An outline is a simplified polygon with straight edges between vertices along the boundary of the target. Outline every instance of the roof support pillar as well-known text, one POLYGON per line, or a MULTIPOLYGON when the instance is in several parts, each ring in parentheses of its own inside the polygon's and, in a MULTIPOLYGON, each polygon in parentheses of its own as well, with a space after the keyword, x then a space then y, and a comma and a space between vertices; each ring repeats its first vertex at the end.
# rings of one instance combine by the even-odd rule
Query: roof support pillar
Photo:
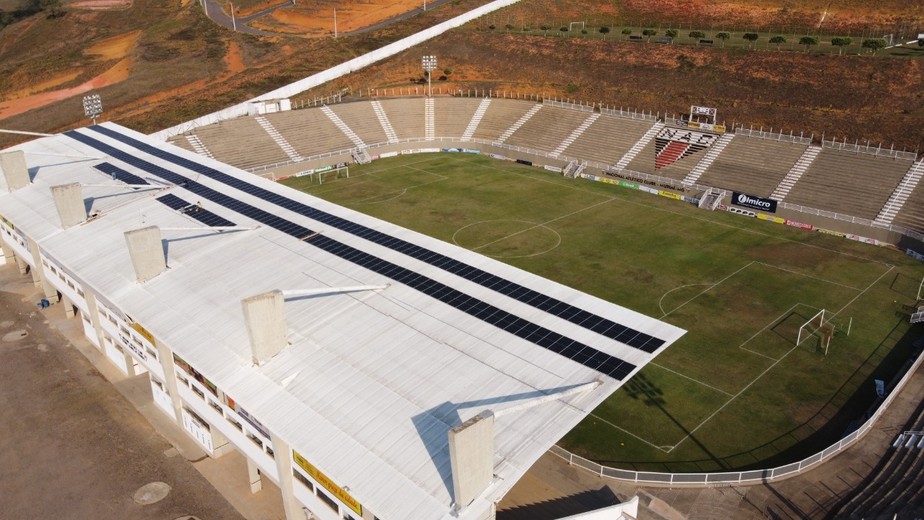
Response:
POLYGON ((464 508, 483 492, 493 479, 494 433, 494 415, 488 410, 449 430, 448 434, 454 499, 457 508, 464 508))
POLYGON ((61 222, 62 228, 66 229, 83 222, 87 219, 87 214, 81 187, 80 183, 73 183, 69 184, 52 186, 51 190, 57 211, 61 222))
POLYGON ((0 169, 2 169, 7 189, 10 193, 31 183, 23 151, 19 150, 0 154, 0 169))
POLYGON ((263 364, 281 351, 287 345, 286 332, 286 321, 284 307, 284 293, 278 289, 243 299, 242 305, 252 351, 253 361, 255 365, 263 364))
POLYGON ((160 229, 155 226, 128 231, 124 233, 132 263, 135 271, 138 282, 144 282, 153 278, 166 270, 166 263, 160 229))
POLYGON ((270 431, 277 470, 279 487, 281 492, 286 520, 299 520, 304 519, 306 515, 303 512, 300 504, 294 495, 293 482, 293 453, 289 444, 270 431))

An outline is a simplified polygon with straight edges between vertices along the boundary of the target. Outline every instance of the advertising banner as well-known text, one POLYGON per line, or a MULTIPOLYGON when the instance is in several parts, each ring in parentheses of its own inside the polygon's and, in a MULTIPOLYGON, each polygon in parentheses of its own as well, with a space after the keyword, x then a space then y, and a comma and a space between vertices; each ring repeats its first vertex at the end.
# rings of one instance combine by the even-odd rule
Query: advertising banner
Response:
POLYGON ((597 181, 609 184, 618 185, 619 181, 612 179, 604 177, 597 177, 593 180, 599 180, 597 181))
POLYGON ((619 186, 632 189, 639 189, 639 184, 631 182, 619 180, 618 183, 619 186))
POLYGON ((380 154, 379 157, 382 158, 394 157, 398 155, 398 152, 384 152, 380 154))
POLYGON ((924 254, 919 253, 909 248, 905 252, 910 256, 920 261, 924 262, 924 254))
POLYGON ((532 161, 521 159, 516 159, 516 163, 532 166, 533 165, 532 161))
POLYGON ((785 224, 785 219, 778 217, 761 213, 757 213, 757 219, 764 220, 780 224, 785 224))
POLYGON ((293 458, 294 462, 320 485, 326 489, 335 496, 345 505, 350 509, 359 515, 362 515, 362 507, 360 503, 309 462, 296 451, 292 449, 293 458))
POLYGON ((815 231, 822 233, 823 234, 824 234, 841 237, 845 237, 845 234, 840 232, 829 230, 822 228, 817 228, 816 226, 815 231))
POLYGON ((464 153, 476 154, 480 154, 481 152, 480 150, 476 149, 470 149, 464 148, 460 150, 464 153))
POLYGON ((562 168, 555 166, 549 165, 545 165, 542 167, 546 170, 558 173, 562 173, 562 168))
POLYGON ((666 191, 662 190, 658 190, 658 195, 675 200, 681 200, 682 196, 676 193, 666 191))
POLYGON ((738 192, 733 192, 731 202, 736 205, 752 209, 765 211, 771 213, 775 213, 777 208, 777 201, 770 199, 766 199, 738 192))
POLYGON ((809 230, 815 229, 813 225, 787 219, 785 221, 785 225, 799 228, 809 230))
POLYGON ((727 207, 727 211, 730 212, 746 216, 752 217, 756 217, 756 213, 751 211, 745 210, 740 209, 732 207, 727 207))

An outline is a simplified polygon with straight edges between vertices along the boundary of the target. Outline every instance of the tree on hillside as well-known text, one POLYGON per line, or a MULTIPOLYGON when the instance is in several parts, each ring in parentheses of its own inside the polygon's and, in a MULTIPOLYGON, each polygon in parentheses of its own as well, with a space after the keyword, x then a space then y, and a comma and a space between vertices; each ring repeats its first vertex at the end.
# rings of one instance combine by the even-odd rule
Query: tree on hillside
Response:
POLYGON ((658 34, 658 31, 654 29, 644 29, 642 32, 643 35, 647 37, 647 41, 650 42, 650 38, 653 36, 658 34))
POLYGON ((852 43, 852 38, 848 37, 835 37, 831 39, 831 45, 838 47, 839 51, 839 56, 843 51, 843 47, 848 46, 852 43))
POLYGON ((818 44, 819 42, 818 38, 813 36, 804 36, 799 39, 799 44, 804 46, 807 53, 810 47, 818 44))
POLYGON ((918 40, 918 46, 923 47, 924 47, 924 38, 922 38, 918 40))
POLYGON ((606 38, 606 35, 610 32, 610 28, 605 26, 599 28, 599 32, 603 35, 604 42, 606 38))
POLYGON ((626 36, 626 39, 628 39, 628 36, 631 35, 632 31, 632 29, 630 28, 624 28, 620 33, 626 36))
POLYGON ((880 49, 886 47, 886 41, 883 39, 865 39, 862 43, 862 47, 870 50, 874 54, 880 49))
POLYGON ((781 45, 786 43, 787 39, 782 35, 778 35, 771 38, 770 37, 769 43, 776 45, 777 50, 780 50, 781 45))
POLYGON ((675 38, 679 35, 679 31, 675 29, 669 29, 665 31, 665 35, 673 40, 675 38))
POLYGON ((718 32, 715 37, 723 42, 721 46, 724 48, 725 41, 729 39, 731 35, 727 32, 718 32))
POLYGON ((743 39, 749 42, 749 48, 753 48, 754 44, 758 39, 760 34, 756 33, 744 33, 742 36, 743 39))
POLYGON ((547 31, 551 29, 551 26, 547 24, 543 24, 540 28, 544 31, 544 35, 547 35, 547 31))
POLYGON ((706 36, 705 32, 699 31, 692 31, 688 34, 690 38, 698 39, 705 38, 706 36))
POLYGON ((41 11, 46 12, 49 18, 56 18, 65 14, 64 8, 61 0, 39 0, 38 4, 41 11))

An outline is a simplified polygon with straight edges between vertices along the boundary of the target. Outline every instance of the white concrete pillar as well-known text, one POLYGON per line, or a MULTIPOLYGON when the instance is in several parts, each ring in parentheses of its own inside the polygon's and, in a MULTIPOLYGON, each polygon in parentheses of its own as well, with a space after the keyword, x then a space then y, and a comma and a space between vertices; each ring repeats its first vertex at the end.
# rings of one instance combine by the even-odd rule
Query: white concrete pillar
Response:
POLYGON ((173 360, 173 353, 169 348, 160 342, 156 342, 156 346, 158 354, 158 360, 163 369, 165 380, 165 385, 171 399, 174 412, 174 418, 178 425, 181 420, 181 410, 182 404, 179 395, 176 376, 176 369, 173 360))
POLYGON ((96 348, 101 349, 102 345, 103 332, 99 317, 99 311, 97 305, 95 294, 88 290, 84 284, 85 295, 84 295, 87 306, 89 310, 89 316, 92 327, 96 333, 97 343, 96 348))
POLYGON ((124 233, 132 263, 135 271, 138 282, 144 282, 151 279, 166 270, 166 263, 160 229, 154 225, 150 227, 133 230, 124 233))
POLYGON ((4 240, 0 237, 0 249, 2 249, 2 253, 6 263, 8 264, 14 262, 14 253, 12 247, 4 240))
POLYGON ((456 507, 460 509, 466 507, 489 485, 493 478, 494 430, 494 415, 489 411, 485 411, 452 429, 448 432, 454 499, 456 507))
POLYGON ((74 305, 66 296, 62 295, 60 298, 60 302, 64 305, 65 316, 69 319, 75 317, 74 305))
POLYGON ((14 254, 17 266, 19 270, 20 275, 24 275, 28 273, 29 266, 28 263, 19 256, 14 254))
POLYGON ((259 365, 269 360, 286 346, 286 322, 284 308, 284 296, 282 291, 276 290, 254 296, 241 300, 251 346, 254 365, 259 365))
POLYGON ((13 151, 0 154, 0 169, 2 169, 4 178, 6 183, 7 191, 12 192, 30 184, 30 179, 25 159, 24 151, 13 151))
POLYGON ((271 432, 272 448, 274 452, 277 471, 279 478, 279 486, 282 497, 286 520, 302 520, 306 517, 302 511, 302 507, 298 501, 294 496, 293 481, 293 467, 292 450, 289 444, 271 432))
POLYGON ((129 378, 133 377, 137 374, 135 370, 135 361, 133 357, 125 350, 129 347, 123 347, 123 353, 124 361, 126 372, 126 376, 129 378))
POLYGON ((262 479, 258 467, 250 458, 245 456, 247 461, 248 481, 250 485, 251 494, 254 494, 262 490, 262 479))
POLYGON ((86 207, 82 193, 82 189, 80 183, 71 183, 69 184, 52 186, 51 191, 61 223, 62 228, 66 229, 86 221, 87 217, 86 207))

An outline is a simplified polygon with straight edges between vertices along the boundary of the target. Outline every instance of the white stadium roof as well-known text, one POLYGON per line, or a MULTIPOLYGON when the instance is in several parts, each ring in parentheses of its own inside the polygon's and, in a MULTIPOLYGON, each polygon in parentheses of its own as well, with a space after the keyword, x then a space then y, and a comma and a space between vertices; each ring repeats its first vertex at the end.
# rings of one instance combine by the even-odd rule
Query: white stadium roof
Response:
POLYGON ((0 214, 33 239, 65 268, 172 349, 352 495, 382 519, 450 519, 453 499, 447 431, 487 409, 495 411, 494 481, 459 517, 472 518, 500 499, 543 453, 645 364, 684 334, 683 330, 483 256, 304 194, 110 123, 19 144, 34 180, 28 187, 0 194, 0 214), (255 367, 240 300, 268 291, 349 287, 384 285, 385 289, 288 297, 285 304, 288 344, 277 356, 255 367), (148 282, 137 283, 123 233, 152 225, 162 228, 168 269, 148 282), (62 230, 49 187, 81 182, 91 218, 82 224, 62 230), (248 229, 221 232, 167 205, 196 205, 212 215, 248 229), (561 395, 533 407, 517 407, 537 398, 596 381, 602 382, 588 391, 561 395), (150 182, 151 189, 128 188, 123 182, 150 182))

